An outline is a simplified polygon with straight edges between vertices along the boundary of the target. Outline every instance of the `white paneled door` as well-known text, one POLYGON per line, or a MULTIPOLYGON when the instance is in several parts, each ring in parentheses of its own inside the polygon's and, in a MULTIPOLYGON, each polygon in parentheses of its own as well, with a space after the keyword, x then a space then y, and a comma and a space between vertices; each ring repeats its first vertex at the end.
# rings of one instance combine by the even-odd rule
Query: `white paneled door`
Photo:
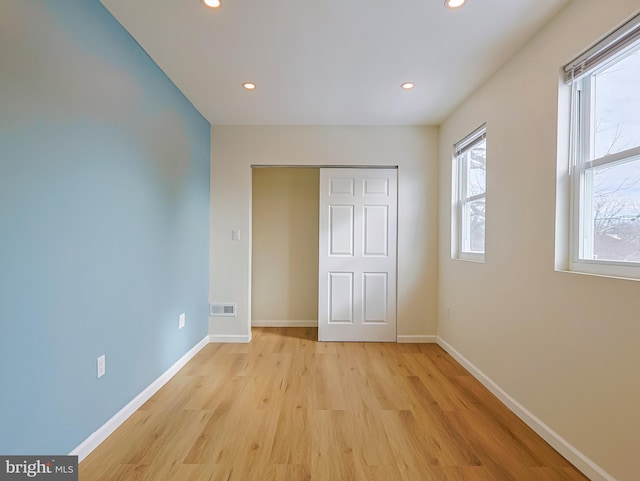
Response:
POLYGON ((318 334, 319 341, 396 341, 396 243, 397 221, 397 169, 337 169, 323 168, 320 173, 319 305, 318 334))

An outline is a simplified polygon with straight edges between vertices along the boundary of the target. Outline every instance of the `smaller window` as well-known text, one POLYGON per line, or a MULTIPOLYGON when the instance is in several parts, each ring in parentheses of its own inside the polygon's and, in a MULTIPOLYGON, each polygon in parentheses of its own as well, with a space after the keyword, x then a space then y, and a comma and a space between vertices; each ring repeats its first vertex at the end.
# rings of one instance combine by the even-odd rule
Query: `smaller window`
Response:
POLYGON ((453 251, 456 258, 475 260, 484 260, 485 246, 486 182, 486 126, 483 125, 455 145, 453 177, 455 181, 452 218, 454 219, 455 234, 453 237, 455 244, 453 251))

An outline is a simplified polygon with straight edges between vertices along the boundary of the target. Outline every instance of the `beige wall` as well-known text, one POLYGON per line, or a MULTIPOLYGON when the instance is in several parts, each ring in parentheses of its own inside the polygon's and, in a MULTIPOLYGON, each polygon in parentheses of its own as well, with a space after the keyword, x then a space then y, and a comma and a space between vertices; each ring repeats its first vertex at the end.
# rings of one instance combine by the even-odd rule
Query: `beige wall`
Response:
POLYGON ((251 316, 253 321, 317 321, 318 307, 319 191, 319 169, 305 168, 254 168, 253 172, 252 205, 252 279, 251 316))
MULTIPOLYGON (((565 127, 558 125, 560 67, 639 9, 637 0, 575 0, 467 101, 440 127, 440 180, 439 335, 541 421, 619 481, 639 480, 638 448, 640 444, 640 375, 640 282, 555 271, 556 177, 559 151, 563 151, 565 127), (474 263, 451 259, 451 146, 485 121, 487 125, 487 206, 486 263, 474 263)), ((564 210, 559 210, 558 225, 564 225, 564 210)), ((560 234, 557 245, 562 246, 565 240, 560 234)), ((561 99, 566 99, 566 91, 561 91, 561 99)))
POLYGON ((398 220, 398 335, 434 335, 436 331, 437 273, 437 234, 438 128, 429 127, 269 126, 213 126, 212 132, 211 205, 211 259, 210 300, 237 303, 238 316, 234 318, 210 317, 210 334, 221 340, 247 340, 250 336, 251 302, 251 219, 252 196, 251 165, 344 166, 351 165, 398 166, 399 179, 398 220), (240 241, 231 241, 231 232, 234 228, 241 231, 240 241))

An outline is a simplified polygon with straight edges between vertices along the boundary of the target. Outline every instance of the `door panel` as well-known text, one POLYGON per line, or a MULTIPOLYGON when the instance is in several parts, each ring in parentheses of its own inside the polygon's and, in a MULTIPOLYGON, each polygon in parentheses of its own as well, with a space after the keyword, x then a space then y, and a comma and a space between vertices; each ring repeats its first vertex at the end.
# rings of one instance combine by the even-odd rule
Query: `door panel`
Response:
POLYGON ((364 195, 373 195, 377 194, 384 195, 389 195, 389 179, 378 179, 368 178, 364 180, 364 195))
POLYGON ((387 301, 388 285, 387 281, 388 277, 387 273, 363 273, 363 323, 378 323, 386 321, 387 313, 387 301))
POLYGON ((363 217, 364 219, 364 245, 363 256, 387 256, 388 252, 387 248, 388 244, 388 206, 366 206, 365 204, 363 217))
POLYGON ((341 178, 337 177, 335 178, 331 178, 330 185, 330 195, 348 195, 353 196, 355 193, 355 187, 354 185, 355 179, 351 178, 341 178))
POLYGON ((319 325, 319 341, 396 341, 396 244, 397 222, 397 169, 321 169, 320 178, 319 325))
POLYGON ((329 224, 329 233, 330 243, 329 256, 354 256, 354 205, 332 205, 328 207, 330 208, 329 224))
POLYGON ((335 273, 329 273, 329 295, 330 311, 329 323, 344 323, 353 324, 353 319, 354 295, 353 288, 353 273, 347 272, 335 273))

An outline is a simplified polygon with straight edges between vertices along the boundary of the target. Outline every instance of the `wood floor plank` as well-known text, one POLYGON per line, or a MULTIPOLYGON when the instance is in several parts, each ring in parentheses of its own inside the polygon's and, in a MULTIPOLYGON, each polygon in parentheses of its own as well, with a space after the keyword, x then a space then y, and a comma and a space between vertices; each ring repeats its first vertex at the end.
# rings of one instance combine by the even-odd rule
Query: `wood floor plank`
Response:
POLYGON ((80 481, 464 481, 588 481, 583 475, 512 413, 438 345, 378 343, 318 343, 316 328, 255 328, 250 344, 210 344, 204 348, 171 380, 79 465, 80 481))
POLYGON ((300 465, 309 466, 311 459, 311 438, 309 434, 311 429, 308 410, 297 406, 293 408, 286 408, 281 411, 278 420, 277 426, 272 445, 270 456, 270 463, 280 465, 300 465))

